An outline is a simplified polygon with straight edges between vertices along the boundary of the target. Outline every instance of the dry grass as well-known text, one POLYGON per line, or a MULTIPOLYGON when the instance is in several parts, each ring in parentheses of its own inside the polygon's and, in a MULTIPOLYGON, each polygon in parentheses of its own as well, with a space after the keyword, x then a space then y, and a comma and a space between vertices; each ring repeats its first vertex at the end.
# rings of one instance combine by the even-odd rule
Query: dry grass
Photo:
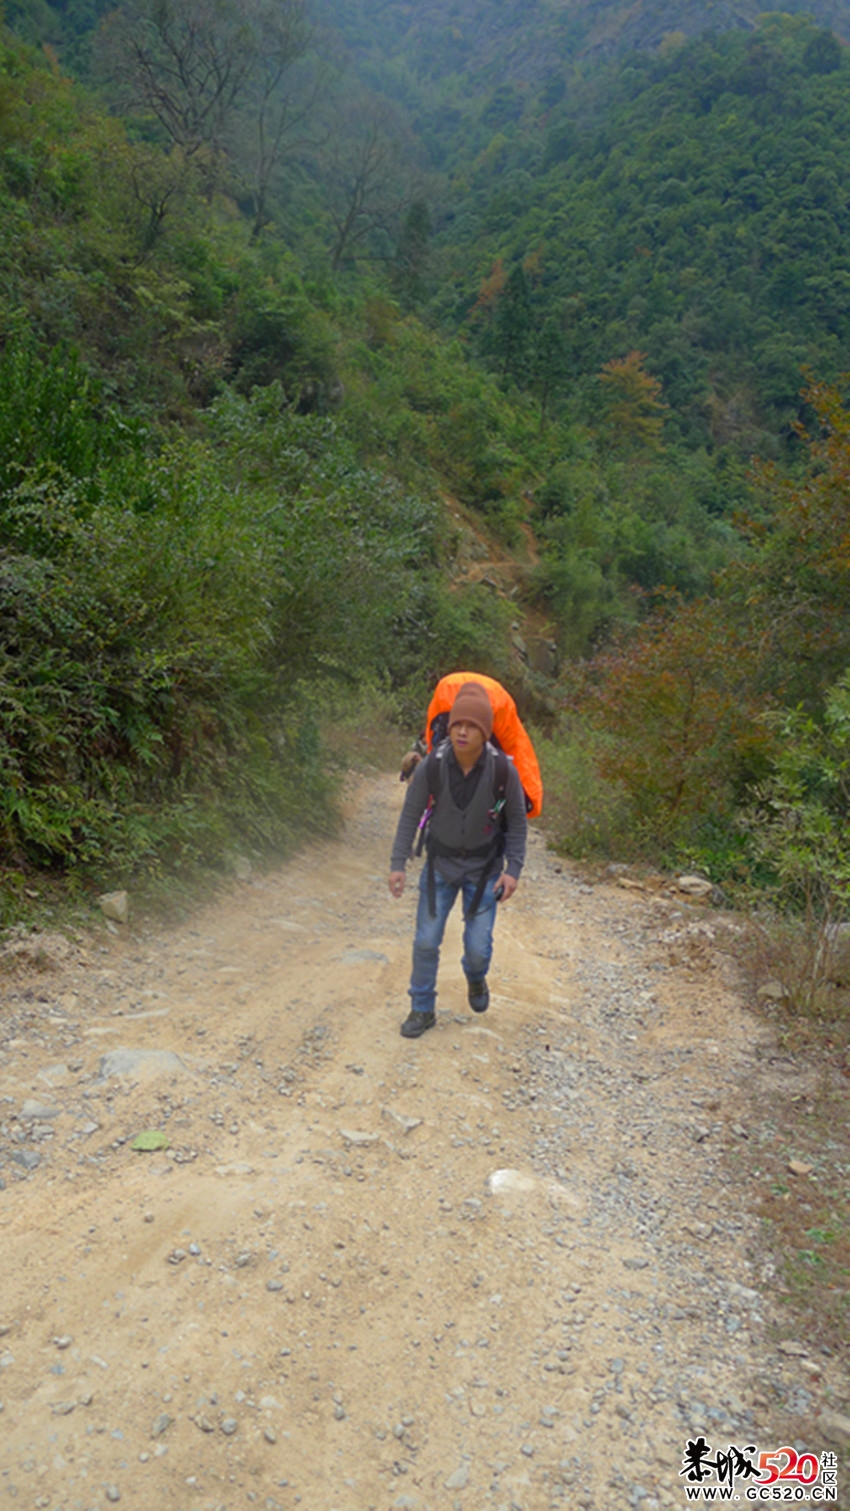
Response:
POLYGON ((772 982, 783 988, 788 1020, 813 1019, 832 1025, 846 1036, 850 1021, 850 994, 846 989, 848 940, 830 923, 784 917, 764 910, 749 916, 740 960, 756 995, 772 982), (837 979, 845 989, 838 989, 837 979))
MULTIPOLYGON (((750 1113, 777 1128, 773 1145, 760 1149, 761 1191, 756 1208, 763 1225, 764 1245, 777 1267, 776 1294, 792 1333, 814 1351, 826 1349, 850 1368, 850 992, 829 983, 821 941, 803 940, 798 930, 772 920, 768 927, 762 918, 740 933, 735 951, 749 985, 755 1009, 772 1023, 781 1053, 794 1061, 808 1090, 773 1094, 750 1113), (779 1000, 758 1000, 758 989, 770 980, 782 982, 788 995, 779 1000), (794 1174, 789 1168, 792 1161, 811 1167, 807 1174, 794 1174)), ((846 1412, 847 1403, 832 1403, 846 1412)))

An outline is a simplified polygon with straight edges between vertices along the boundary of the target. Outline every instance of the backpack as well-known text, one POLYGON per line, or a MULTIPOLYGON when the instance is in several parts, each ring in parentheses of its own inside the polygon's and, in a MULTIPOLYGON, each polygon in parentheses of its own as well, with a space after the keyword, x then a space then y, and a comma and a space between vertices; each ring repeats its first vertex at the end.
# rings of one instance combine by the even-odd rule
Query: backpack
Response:
POLYGON ((543 787, 539 766, 533 745, 519 717, 514 699, 499 682, 485 675, 472 672, 455 672, 443 677, 435 688, 427 714, 425 739, 428 751, 434 750, 447 735, 449 714, 460 687, 472 680, 485 688, 493 709, 493 731, 491 742, 496 749, 504 751, 514 762, 525 794, 527 815, 531 818, 537 818, 542 811, 543 787))

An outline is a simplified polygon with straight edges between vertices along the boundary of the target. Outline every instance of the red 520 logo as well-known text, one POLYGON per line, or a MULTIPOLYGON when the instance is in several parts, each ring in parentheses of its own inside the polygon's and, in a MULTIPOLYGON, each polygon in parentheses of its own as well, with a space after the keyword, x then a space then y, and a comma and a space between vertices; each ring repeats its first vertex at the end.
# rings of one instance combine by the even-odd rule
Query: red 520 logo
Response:
POLYGON ((804 1485, 812 1485, 818 1478, 821 1466, 815 1454, 808 1452, 799 1455, 793 1447, 785 1446, 775 1450, 759 1452, 759 1470, 763 1471, 757 1483, 765 1485, 791 1481, 804 1485))

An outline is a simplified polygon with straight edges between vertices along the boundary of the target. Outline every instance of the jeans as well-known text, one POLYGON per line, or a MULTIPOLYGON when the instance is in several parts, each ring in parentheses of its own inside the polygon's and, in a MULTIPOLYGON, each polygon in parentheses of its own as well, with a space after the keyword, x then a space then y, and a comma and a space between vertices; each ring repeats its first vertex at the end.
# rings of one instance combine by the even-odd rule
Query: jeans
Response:
MULTIPOLYGON (((436 982, 440 951, 447 920, 458 894, 462 891, 464 908, 468 909, 473 901, 479 878, 474 876, 455 883, 447 882, 435 867, 436 917, 430 917, 427 890, 427 866, 423 866, 419 882, 419 898, 413 952, 413 963, 409 992, 413 1012, 432 1012, 435 1008, 436 982)), ((479 981, 486 976, 492 955, 493 933, 497 903, 494 893, 501 879, 496 874, 488 879, 477 912, 464 922, 462 967, 468 981, 479 981)))

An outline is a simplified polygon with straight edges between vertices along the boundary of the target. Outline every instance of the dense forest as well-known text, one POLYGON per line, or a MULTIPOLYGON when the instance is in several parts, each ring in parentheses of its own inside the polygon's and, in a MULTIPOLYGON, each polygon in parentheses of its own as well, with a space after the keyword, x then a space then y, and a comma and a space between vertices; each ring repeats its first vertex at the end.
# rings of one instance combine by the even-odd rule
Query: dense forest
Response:
POLYGON ((420 8, 259 0, 128 0, 121 8, 10 0, 0 47, 0 838, 9 911, 34 866, 78 882, 159 875, 285 847, 305 823, 332 824, 335 810, 319 733, 332 706, 381 707, 412 724, 434 677, 464 661, 509 679, 538 729, 563 844, 691 861, 721 880, 769 887, 798 902, 817 871, 833 906, 845 886, 849 426, 842 399, 850 323, 845 6, 779 16, 722 7, 445 3, 420 8), (517 554, 514 597, 456 575, 456 508, 479 520, 481 537, 517 554), (558 646, 545 675, 516 660, 516 624, 533 626, 558 646))

